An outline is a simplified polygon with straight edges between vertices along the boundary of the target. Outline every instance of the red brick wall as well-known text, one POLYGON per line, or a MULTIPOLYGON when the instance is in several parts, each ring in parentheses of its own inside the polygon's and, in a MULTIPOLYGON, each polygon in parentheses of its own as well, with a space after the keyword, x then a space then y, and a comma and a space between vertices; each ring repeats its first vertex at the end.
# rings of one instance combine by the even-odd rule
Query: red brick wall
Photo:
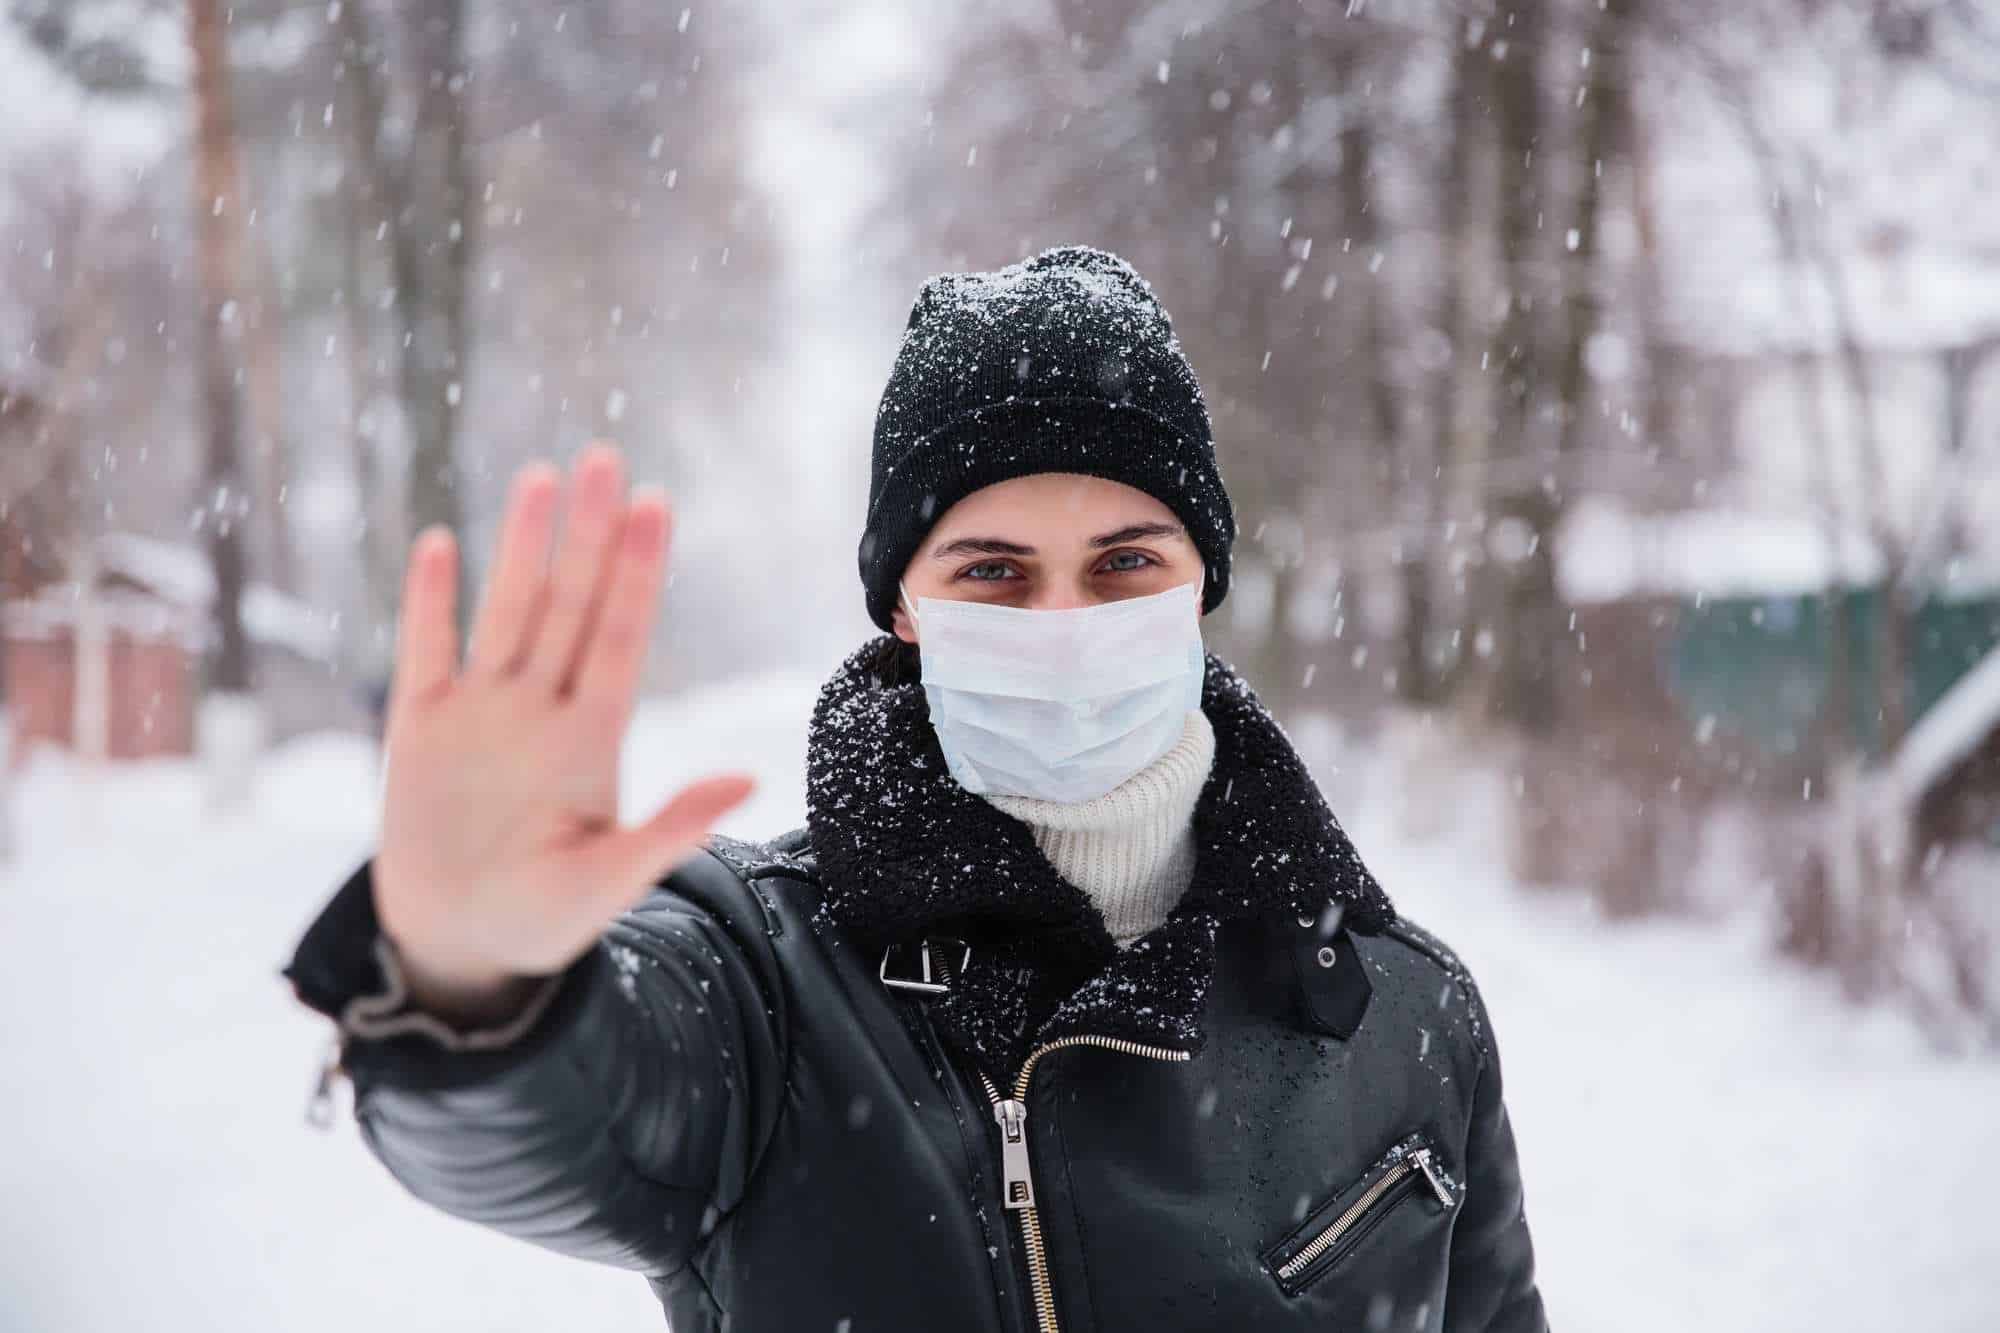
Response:
MULTIPOLYGON (((193 746, 193 664, 185 647, 174 637, 138 637, 124 630, 112 631, 110 667, 111 713, 108 730, 109 756, 118 760, 191 754, 193 746)), ((46 743, 71 748, 75 681, 73 636, 67 627, 46 635, 16 635, 0 644, 6 655, 7 702, 18 746, 46 743)))
POLYGON ((186 648, 174 640, 138 639, 120 633, 113 638, 111 673, 113 702, 109 740, 110 757, 120 759, 192 754, 194 737, 193 670, 186 648))
POLYGON ((59 636, 25 638, 10 637, 0 646, 7 653, 6 674, 7 703, 16 745, 24 751, 41 742, 66 747, 70 744, 73 701, 73 642, 67 634, 59 636))

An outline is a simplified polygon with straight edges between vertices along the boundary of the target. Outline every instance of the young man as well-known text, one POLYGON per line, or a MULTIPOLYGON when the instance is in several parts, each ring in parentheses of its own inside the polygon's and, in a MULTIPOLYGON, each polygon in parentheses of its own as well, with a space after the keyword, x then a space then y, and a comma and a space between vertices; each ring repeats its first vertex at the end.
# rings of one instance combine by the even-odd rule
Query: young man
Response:
POLYGON ((426 533, 412 550, 391 713, 382 843, 312 926, 286 971, 303 1001, 336 1020, 366 1142, 410 1191, 444 1209, 553 1249, 644 1273, 678 1333, 700 1330, 1135 1330, 1380 1328, 1525 1333, 1545 1328, 1492 1025, 1470 976, 1443 945, 1395 912, 1250 685, 1202 645, 1199 617, 1224 599, 1235 527, 1198 384, 1150 287, 1122 259, 1067 245, 999 270, 933 277, 916 300, 876 422, 872 496, 858 560, 869 614, 886 633, 858 647, 825 684, 808 735, 808 824, 761 845, 710 834, 750 786, 736 774, 693 783, 641 826, 617 826, 616 761, 662 579, 669 510, 657 492, 626 493, 615 453, 593 449, 578 463, 554 560, 559 479, 541 466, 516 480, 490 582, 462 661, 452 624, 455 553, 448 533, 426 533))

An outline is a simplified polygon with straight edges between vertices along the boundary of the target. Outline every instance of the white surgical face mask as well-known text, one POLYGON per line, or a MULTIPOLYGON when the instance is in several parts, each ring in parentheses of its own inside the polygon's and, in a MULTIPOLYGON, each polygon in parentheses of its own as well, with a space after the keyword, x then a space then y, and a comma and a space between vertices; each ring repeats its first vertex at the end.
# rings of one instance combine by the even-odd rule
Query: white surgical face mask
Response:
POLYGON ((1197 614, 1199 581, 1151 595, 1077 608, 1034 610, 923 596, 909 609, 921 628, 922 681, 935 731, 952 777, 973 793, 1019 795, 1066 803, 1087 800, 1108 792, 1169 751, 1183 734, 1187 714, 1200 706, 1205 661, 1197 614))

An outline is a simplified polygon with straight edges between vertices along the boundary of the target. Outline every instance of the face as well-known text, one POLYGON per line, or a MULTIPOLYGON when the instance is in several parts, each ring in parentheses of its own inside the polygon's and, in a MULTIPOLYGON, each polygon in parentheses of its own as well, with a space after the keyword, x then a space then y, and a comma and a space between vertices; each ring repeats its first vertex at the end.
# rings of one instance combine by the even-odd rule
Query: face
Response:
MULTIPOLYGON (((903 587, 912 605, 922 597, 986 602, 1027 609, 1073 608, 1157 593, 1202 577, 1201 557, 1172 510, 1151 495, 1122 483, 1079 474, 1040 473, 998 482, 965 496, 938 519, 903 573, 903 587)), ((906 642, 919 643, 918 629, 900 602, 893 614, 895 634, 906 642)))

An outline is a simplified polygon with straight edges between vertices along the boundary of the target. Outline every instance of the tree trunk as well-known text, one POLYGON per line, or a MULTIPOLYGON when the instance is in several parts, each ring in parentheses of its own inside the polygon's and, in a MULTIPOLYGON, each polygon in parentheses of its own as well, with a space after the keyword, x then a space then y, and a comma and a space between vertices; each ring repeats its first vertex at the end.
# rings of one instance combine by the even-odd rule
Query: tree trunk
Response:
POLYGON ((234 359, 225 329, 232 316, 237 269, 233 230, 242 206, 227 75, 227 46, 219 0, 190 0, 189 12, 197 123, 196 181, 196 235, 202 316, 196 337, 205 435, 206 537, 214 579, 213 615, 217 642, 209 684, 214 690, 247 694, 252 685, 251 649, 240 613, 246 573, 240 514, 248 508, 240 457, 238 404, 234 382, 234 359))
MULTIPOLYGON (((1405 701, 1422 705, 1433 699, 1432 670, 1427 647, 1431 620, 1430 506, 1422 499, 1431 493, 1430 466, 1413 466, 1407 452, 1392 361, 1389 302, 1374 262, 1381 245, 1376 173, 1377 136, 1372 107, 1351 94, 1340 136, 1338 186, 1347 250, 1347 277, 1357 313, 1351 333, 1363 379, 1367 418, 1380 462, 1377 476, 1383 500, 1379 513, 1395 527, 1392 541, 1403 599, 1403 634, 1395 694, 1405 701)), ((1363 69, 1366 52, 1358 36, 1348 38, 1335 52, 1336 85, 1352 89, 1367 86, 1363 69)))
MULTIPOLYGON (((13 733, 7 693, 10 637, 8 611, 17 583, 15 567, 19 558, 17 541, 5 517, 0 515, 0 866, 13 859, 16 847, 12 815, 13 733)), ((0 412, 0 436, 4 436, 7 423, 4 412, 0 412)), ((4 395, 0 395, 0 405, 5 403, 4 395)))
POLYGON ((1841 265, 1823 238, 1815 246, 1834 316, 1838 364, 1851 406, 1863 465, 1862 494, 1869 532, 1881 550, 1883 569, 1877 605, 1875 667, 1876 754, 1892 754, 1908 730, 1911 621, 1914 602, 1906 593, 1911 552, 1896 527, 1888 478, 1887 444, 1876 418, 1873 368, 1867 350, 1861 344, 1841 265))
MULTIPOLYGON (((1444 180, 1440 181, 1443 261, 1438 327, 1446 351, 1434 387, 1434 448, 1441 471, 1428 480, 1425 527, 1434 528, 1441 515, 1450 516, 1455 537, 1441 547, 1449 560, 1452 543, 1468 542, 1475 530, 1470 521, 1484 492, 1478 481, 1488 446, 1488 423, 1471 401, 1485 383, 1469 353, 1477 337, 1472 317, 1481 256, 1474 201, 1485 197, 1478 167, 1487 148, 1480 111, 1490 92, 1487 82, 1490 58, 1483 44, 1461 39, 1456 44, 1448 103, 1450 116, 1444 180)), ((1471 612, 1477 598, 1461 597, 1453 612, 1458 631, 1444 673, 1425 672, 1434 699, 1450 697, 1465 676, 1478 626, 1471 612)), ((1430 570, 1406 571, 1405 599, 1415 620, 1414 599, 1431 591, 1430 570), (1424 579, 1423 590, 1413 584, 1420 573, 1424 579)), ((1405 660, 1423 646, 1405 639, 1405 660)), ((1426 607, 1421 618, 1427 624, 1431 614, 1426 607)))
POLYGON ((1625 144, 1629 163, 1629 186, 1637 243, 1636 297, 1643 349, 1641 359, 1644 401, 1641 425, 1650 460, 1679 451, 1679 400, 1687 371, 1678 348, 1670 340, 1665 317, 1667 298, 1666 260, 1660 235, 1651 138, 1628 86, 1619 91, 1614 108, 1620 119, 1618 138, 1625 144))
POLYGON ((219 0, 190 0, 197 120, 197 241, 203 317, 198 335, 206 434, 207 534, 214 584, 212 612, 218 644, 210 677, 197 709, 197 744, 204 763, 207 799, 214 808, 237 808, 248 798, 261 731, 253 688, 253 661, 241 610, 247 578, 244 537, 251 506, 241 454, 239 406, 235 388, 237 358, 227 336, 228 326, 242 318, 234 312, 240 275, 243 201, 227 70, 227 39, 219 0), (212 718, 222 714, 251 720, 231 732, 245 742, 217 749, 212 718))
POLYGON ((297 558, 286 500, 293 474, 292 457, 284 427, 282 366, 283 316, 268 258, 246 227, 237 235, 248 272, 249 316, 244 325, 245 380, 252 440, 251 455, 265 520, 263 527, 267 542, 265 582, 290 594, 301 592, 297 558))
POLYGON ((346 161, 342 192, 344 208, 341 231, 342 309, 347 346, 349 448, 361 527, 357 535, 361 553, 357 597, 364 632, 356 636, 359 676, 371 685, 389 675, 399 578, 398 555, 409 537, 397 497, 391 495, 379 452, 379 425, 371 410, 378 393, 374 355, 375 328, 364 295, 372 271, 362 238, 373 236, 393 208, 396 191, 379 153, 386 96, 380 72, 381 53, 359 3, 342 3, 337 16, 346 96, 340 141, 346 161))
POLYGON ((1554 579, 1552 530, 1560 509, 1555 495, 1545 484, 1541 416, 1547 309, 1538 240, 1543 208, 1539 74, 1546 22, 1543 0, 1520 0, 1504 33, 1508 52, 1495 71, 1495 105, 1500 141, 1499 251, 1507 286, 1506 312, 1498 331, 1495 360, 1501 375, 1498 485, 1495 500, 1500 619, 1495 704, 1502 720, 1537 734, 1553 730, 1558 709, 1553 647, 1563 628, 1554 579))
POLYGON ((1291 717, 1305 704, 1310 692, 1306 668, 1316 665, 1312 659, 1320 653, 1331 651, 1331 643, 1311 644, 1303 640, 1293 629, 1294 606, 1308 580, 1302 576, 1304 567, 1295 556, 1282 557, 1272 563, 1272 634, 1267 647, 1264 682, 1257 688, 1268 693, 1272 710, 1285 719, 1291 717))
MULTIPOLYGON (((470 247, 463 94, 466 78, 462 48, 463 0, 437 0, 410 11, 413 73, 420 86, 394 226, 393 263, 404 336, 400 359, 403 406, 413 436, 408 493, 413 531, 436 524, 459 528, 461 509, 454 442, 466 377, 465 276, 470 247)), ((460 559, 459 619, 462 630, 471 613, 472 560, 460 559)))
POLYGON ((1560 431, 1557 446, 1560 455, 1572 457, 1581 445, 1588 383, 1588 346, 1604 321, 1599 266, 1599 217, 1604 200, 1603 175, 1623 165, 1628 146, 1618 140, 1626 118, 1625 102, 1629 99, 1624 43, 1625 0, 1603 0, 1589 46, 1590 62, 1578 117, 1578 189, 1570 229, 1565 238, 1564 295, 1566 305, 1565 342, 1558 372, 1560 431))

